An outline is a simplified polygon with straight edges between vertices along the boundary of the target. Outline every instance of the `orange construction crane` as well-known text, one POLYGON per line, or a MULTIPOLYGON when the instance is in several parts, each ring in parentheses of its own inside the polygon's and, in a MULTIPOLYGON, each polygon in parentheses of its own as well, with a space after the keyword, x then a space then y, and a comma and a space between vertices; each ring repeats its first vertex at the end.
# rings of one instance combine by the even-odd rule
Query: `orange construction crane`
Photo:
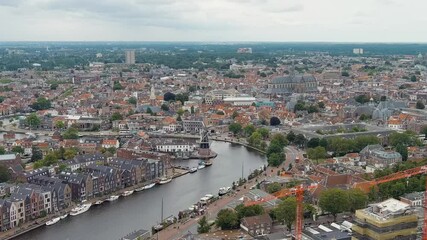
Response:
POLYGON ((283 189, 265 198, 263 198, 259 200, 253 201, 249 201, 245 203, 245 206, 249 206, 266 202, 280 198, 282 198, 288 196, 295 195, 296 197, 296 201, 297 205, 296 210, 296 223, 295 236, 296 240, 302 240, 303 217, 303 207, 304 191, 307 190, 311 190, 317 188, 317 184, 312 184, 314 185, 307 186, 299 185, 293 188, 287 189, 283 189))
MULTIPOLYGON (((305 190, 309 190, 317 188, 317 184, 313 184, 315 185, 305 186, 301 185, 294 188, 288 189, 283 189, 265 198, 259 200, 246 202, 245 205, 248 206, 258 204, 291 195, 295 195, 297 201, 295 239, 300 240, 302 239, 303 213, 303 194, 305 190)), ((384 183, 392 181, 411 177, 420 174, 427 174, 427 165, 424 166, 422 166, 398 172, 379 178, 375 179, 371 181, 355 183, 352 187, 361 189, 363 191, 368 192, 373 187, 378 186, 378 184, 384 183)), ((427 240, 427 201, 424 201, 424 217, 423 232, 423 236, 422 240, 427 240)), ((427 199, 427 191, 425 192, 425 199, 427 199)), ((426 190, 427 190, 427 177, 426 179, 426 190)))

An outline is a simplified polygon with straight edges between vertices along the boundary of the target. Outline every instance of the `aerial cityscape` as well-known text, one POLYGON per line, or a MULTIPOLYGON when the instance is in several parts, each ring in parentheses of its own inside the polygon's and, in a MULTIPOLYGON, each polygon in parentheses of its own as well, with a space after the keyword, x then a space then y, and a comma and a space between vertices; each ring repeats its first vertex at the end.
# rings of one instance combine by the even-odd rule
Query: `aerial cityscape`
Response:
POLYGON ((229 0, 202 1, 188 0, 95 1, 37 0, 7 1, 0 1, 0 26, 5 34, 0 35, 0 240, 31 240, 57 239, 72 240, 224 240, 228 239, 305 240, 427 240, 427 148, 427 36, 419 28, 426 22, 424 2, 415 8, 396 0, 327 1, 229 0))

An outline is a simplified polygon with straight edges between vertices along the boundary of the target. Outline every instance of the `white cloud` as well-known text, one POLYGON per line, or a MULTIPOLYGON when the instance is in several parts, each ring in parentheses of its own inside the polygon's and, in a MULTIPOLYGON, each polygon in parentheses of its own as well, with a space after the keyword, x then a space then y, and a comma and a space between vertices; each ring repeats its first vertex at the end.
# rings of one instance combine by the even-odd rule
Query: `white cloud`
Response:
POLYGON ((0 26, 5 34, 0 34, 0 41, 15 40, 122 40, 203 41, 373 41, 409 41, 416 42, 427 41, 427 32, 420 30, 427 22, 427 18, 424 13, 427 3, 421 0, 406 1, 400 0, 360 0, 356 1, 330 0, 177 0, 105 0, 101 1, 91 0, 0 0, 0 26))

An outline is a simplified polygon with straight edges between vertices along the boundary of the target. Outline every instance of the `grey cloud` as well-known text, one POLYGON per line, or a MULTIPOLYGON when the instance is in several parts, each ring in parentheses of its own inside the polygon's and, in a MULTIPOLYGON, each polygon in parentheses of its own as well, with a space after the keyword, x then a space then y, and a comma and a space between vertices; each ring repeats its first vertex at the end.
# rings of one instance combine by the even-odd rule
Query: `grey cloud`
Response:
POLYGON ((26 1, 24 0, 0 0, 0 6, 3 6, 16 7, 20 5, 24 2, 26 1))

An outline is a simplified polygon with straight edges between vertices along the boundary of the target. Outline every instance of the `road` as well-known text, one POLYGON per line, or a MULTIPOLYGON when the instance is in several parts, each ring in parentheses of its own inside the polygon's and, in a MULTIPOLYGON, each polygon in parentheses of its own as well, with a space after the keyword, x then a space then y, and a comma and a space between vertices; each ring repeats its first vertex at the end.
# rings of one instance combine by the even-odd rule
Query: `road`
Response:
POLYGON ((287 146, 286 148, 285 146, 286 154, 286 159, 284 165, 284 169, 288 169, 290 164, 292 164, 292 166, 295 166, 295 161, 296 157, 299 157, 300 161, 304 158, 303 157, 304 152, 301 150, 293 146, 287 146))

